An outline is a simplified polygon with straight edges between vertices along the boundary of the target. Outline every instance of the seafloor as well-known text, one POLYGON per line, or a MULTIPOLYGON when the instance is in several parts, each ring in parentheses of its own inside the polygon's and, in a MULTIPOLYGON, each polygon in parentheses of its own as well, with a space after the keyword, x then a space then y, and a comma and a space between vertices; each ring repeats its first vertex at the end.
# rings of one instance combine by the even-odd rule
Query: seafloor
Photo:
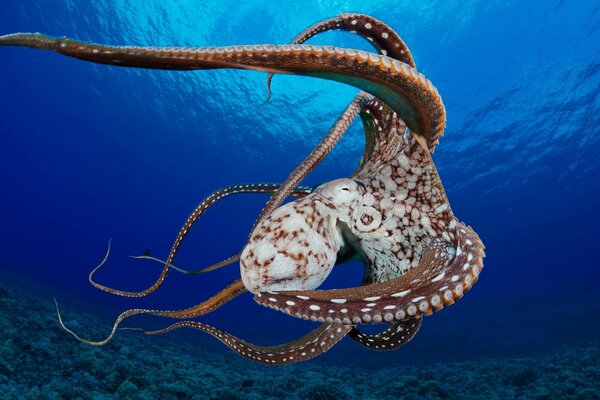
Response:
MULTIPOLYGON (((173 343, 161 338, 141 338, 138 333, 124 334, 104 348, 94 348, 78 343, 68 334, 59 328, 51 299, 43 288, 17 276, 0 273, 0 398, 5 399, 220 399, 416 399, 600 399, 600 349, 596 346, 584 345, 562 348, 551 353, 521 358, 480 360, 467 362, 408 365, 401 367, 370 369, 345 365, 327 365, 311 362, 285 367, 267 367, 254 364, 229 353, 213 353, 190 342, 173 343)), ((93 315, 77 312, 78 323, 70 322, 72 328, 92 327, 85 332, 96 337, 103 337, 107 325, 93 315)))

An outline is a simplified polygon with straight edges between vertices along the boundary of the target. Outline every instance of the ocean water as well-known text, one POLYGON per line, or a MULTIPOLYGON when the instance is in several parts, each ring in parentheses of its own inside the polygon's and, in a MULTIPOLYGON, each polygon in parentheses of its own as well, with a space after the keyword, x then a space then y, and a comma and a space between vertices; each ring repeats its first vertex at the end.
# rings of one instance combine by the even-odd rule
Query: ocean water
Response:
MULTIPOLYGON (((270 43, 283 45, 312 23, 345 12, 367 13, 391 25, 409 45, 418 67, 437 87, 447 108, 447 129, 433 157, 456 215, 475 229, 487 247, 484 269, 477 284, 458 303, 426 318, 415 339, 395 352, 370 352, 347 338, 319 358, 292 366, 267 367, 245 360, 205 333, 183 330, 156 337, 120 330, 113 341, 100 349, 81 344, 58 326, 52 296, 60 303, 65 323, 83 336, 99 341, 109 333, 115 317, 127 308, 181 309, 201 302, 240 276, 237 264, 203 275, 185 276, 172 271, 161 289, 143 299, 120 298, 94 289, 87 281, 88 272, 101 261, 112 238, 112 255, 96 278, 103 284, 125 290, 140 290, 151 284, 160 272, 160 264, 128 257, 148 250, 164 259, 182 223, 200 200, 221 186, 253 182, 281 182, 316 145, 356 93, 356 88, 313 78, 279 75, 273 79, 273 98, 265 105, 265 73, 231 70, 176 72, 121 68, 88 63, 43 51, 12 47, 0 47, 0 324, 0 398, 313 398, 600 398, 599 212, 600 182, 600 5, 594 1, 363 1, 260 2, 256 1, 35 1, 2 3, 0 33, 37 32, 99 43, 158 46, 211 46, 270 43)), ((263 195, 239 195, 220 202, 202 218, 182 246, 175 263, 186 268, 203 267, 238 252, 267 198, 263 195)), ((293 340, 317 326, 259 306, 246 294, 200 319, 251 342, 267 345, 293 340)), ((364 149, 362 126, 357 120, 339 144, 304 182, 308 186, 352 174, 364 149)), ((370 50, 369 43, 349 33, 331 32, 316 36, 310 43, 370 50)), ((347 287, 361 283, 360 264, 337 266, 325 287, 347 287)), ((141 315, 125 323, 128 327, 162 328, 173 321, 141 315)))

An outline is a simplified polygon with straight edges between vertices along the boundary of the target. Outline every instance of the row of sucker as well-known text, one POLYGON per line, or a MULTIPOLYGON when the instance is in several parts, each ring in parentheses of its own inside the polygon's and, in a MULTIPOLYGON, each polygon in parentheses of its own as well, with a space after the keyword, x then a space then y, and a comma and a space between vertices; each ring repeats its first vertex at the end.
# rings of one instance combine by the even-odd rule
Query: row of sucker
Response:
POLYGON ((425 251, 418 266, 410 270, 400 277, 388 281, 355 288, 314 291, 267 292, 256 294, 255 300, 260 304, 306 320, 347 324, 376 324, 397 321, 403 321, 421 315, 429 315, 460 298, 477 280, 483 265, 484 247, 475 232, 461 223, 456 223, 456 248, 449 248, 444 240, 434 241, 425 251))
POLYGON ((404 321, 397 321, 391 324, 389 328, 378 334, 367 334, 360 331, 355 327, 347 334, 358 343, 371 350, 380 351, 391 351, 396 350, 410 341, 417 334, 422 322, 421 316, 404 321))
POLYGON ((258 346, 245 341, 217 328, 195 321, 180 321, 162 330, 146 332, 148 334, 163 334, 178 328, 186 327, 200 330, 208 333, 219 340, 231 349, 246 358, 261 363, 269 365, 282 365, 291 364, 311 359, 327 351, 341 340, 352 327, 334 324, 322 325, 310 333, 292 342, 276 346, 258 346))

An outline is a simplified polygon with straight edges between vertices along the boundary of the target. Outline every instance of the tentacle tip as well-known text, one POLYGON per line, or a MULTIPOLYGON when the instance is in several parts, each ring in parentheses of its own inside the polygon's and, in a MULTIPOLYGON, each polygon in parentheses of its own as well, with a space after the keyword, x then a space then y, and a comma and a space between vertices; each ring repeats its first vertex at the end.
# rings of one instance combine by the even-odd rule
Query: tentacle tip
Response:
POLYGON ((103 289, 102 288, 102 286, 93 281, 93 277, 97 270, 101 268, 107 261, 110 255, 111 249, 112 237, 108 242, 107 250, 105 255, 101 262, 93 269, 92 269, 88 275, 88 280, 92 286, 103 289))
POLYGON ((57 300, 53 297, 57 314, 59 324, 60 324, 61 328, 76 338, 79 342, 87 344, 93 346, 97 347, 102 346, 109 342, 112 338, 112 334, 106 339, 100 342, 96 342, 85 339, 82 338, 73 331, 66 326, 62 318, 57 300))
POLYGON ((13 34, 0 35, 0 45, 18 45, 25 35, 29 35, 25 33, 11 33, 13 34))
POLYGON ((261 107, 266 106, 268 104, 272 97, 272 94, 269 90, 267 96, 267 98, 263 101, 264 102, 260 104, 261 107))
POLYGON ((59 306, 56 298, 54 296, 53 299, 55 305, 55 309, 58 315, 59 320, 60 319, 60 315, 59 306))
POLYGON ((267 77, 266 86, 267 93, 267 97, 263 103, 259 106, 265 106, 270 100, 272 98, 271 83, 274 76, 274 74, 273 73, 269 73, 267 77))
POLYGON ((39 46, 48 45, 56 42, 56 38, 51 37, 40 33, 28 33, 18 32, 20 33, 15 33, 3 35, 0 36, 0 46, 28 46, 37 47, 36 44, 39 46))

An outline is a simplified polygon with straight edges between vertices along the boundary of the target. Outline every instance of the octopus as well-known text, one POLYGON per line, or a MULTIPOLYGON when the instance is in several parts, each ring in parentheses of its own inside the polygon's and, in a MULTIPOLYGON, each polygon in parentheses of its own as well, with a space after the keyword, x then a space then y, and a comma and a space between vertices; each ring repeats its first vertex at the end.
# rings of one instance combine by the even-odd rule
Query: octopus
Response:
POLYGON ((207 332, 245 358, 269 365, 284 365, 311 359, 325 352, 347 336, 369 349, 383 351, 395 350, 410 341, 420 328, 423 318, 454 303, 477 281, 483 265, 484 247, 477 234, 454 216, 431 155, 445 130, 446 111, 437 89, 417 68, 407 45, 390 26, 368 15, 352 13, 340 15, 317 23, 303 31, 288 45, 246 45, 222 47, 145 47, 101 45, 34 33, 19 33, 0 36, 0 46, 22 46, 47 50, 83 60, 115 66, 168 70, 243 69, 267 72, 269 95, 273 74, 293 74, 336 81, 355 86, 361 90, 321 141, 282 184, 249 183, 221 188, 200 202, 181 227, 166 259, 161 274, 149 288, 138 292, 113 289, 96 282, 93 274, 108 260, 110 246, 104 259, 89 275, 89 282, 99 289, 120 296, 145 297, 161 286, 172 268, 185 273, 204 273, 239 261, 241 278, 198 305, 175 311, 140 309, 129 309, 118 316, 108 337, 100 341, 85 340, 64 325, 57 306, 58 318, 62 327, 82 342, 97 346, 109 343, 123 320, 133 315, 146 314, 177 319, 176 323, 161 330, 144 332, 153 336, 185 327, 207 332), (256 221, 241 252, 211 266, 195 271, 187 271, 173 265, 175 255, 192 227, 208 209, 223 198, 244 193, 262 193, 271 195, 256 221), (271 346, 258 346, 194 319, 211 312, 245 292, 251 292, 257 303, 293 317, 320 323, 316 329, 292 342, 271 346), (313 189, 298 185, 335 146, 353 121, 360 116, 364 128, 366 143, 359 165, 350 177, 332 180, 313 189), (363 283, 357 287, 328 290, 318 289, 335 266, 358 258, 364 265, 363 283), (308 45, 306 41, 317 34, 332 30, 350 31, 368 40, 374 48, 374 52, 329 46, 308 45), (366 324, 387 324, 388 328, 376 334, 363 333, 359 327, 366 324))

